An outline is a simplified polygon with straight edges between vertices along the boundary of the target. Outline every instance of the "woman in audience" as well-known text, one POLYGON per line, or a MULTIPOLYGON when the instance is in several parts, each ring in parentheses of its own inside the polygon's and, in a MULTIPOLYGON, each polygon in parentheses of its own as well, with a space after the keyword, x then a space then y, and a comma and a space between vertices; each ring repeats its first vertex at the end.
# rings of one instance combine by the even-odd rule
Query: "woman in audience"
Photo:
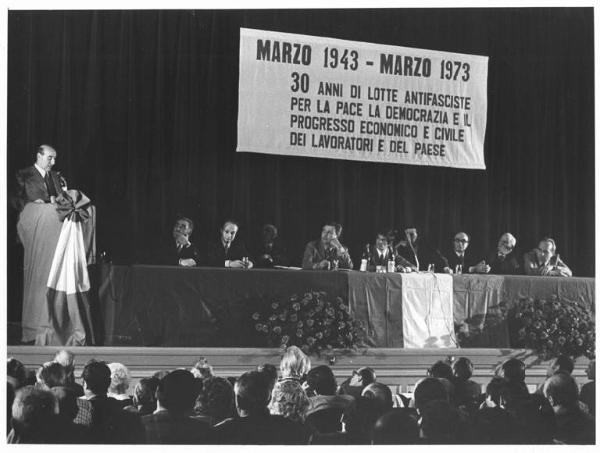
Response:
POLYGON ((280 380, 295 380, 299 381, 307 374, 311 367, 310 359, 303 353, 301 349, 296 346, 290 346, 284 353, 280 363, 280 380))
POLYGON ((310 403, 306 394, 302 386, 298 381, 291 379, 286 379, 276 383, 272 391, 271 400, 268 407, 269 411, 272 415, 280 415, 287 419, 298 423, 303 426, 306 436, 309 444, 312 438, 318 434, 316 430, 313 426, 306 422, 307 411, 310 403))
POLYGON ((455 399, 457 406, 464 406, 469 410, 474 409, 479 402, 478 399, 481 394, 481 386, 470 379, 473 373, 473 364, 468 358, 462 357, 454 362, 452 366, 454 377, 454 381, 455 399))
POLYGON ((194 418, 202 420, 213 426, 228 418, 234 417, 236 413, 235 408, 235 400, 233 388, 227 379, 220 377, 213 377, 203 380, 201 389, 196 401, 194 409, 195 414, 194 418))
POLYGON ((131 396, 126 393, 129 388, 131 378, 129 371, 122 363, 110 363, 109 366, 111 373, 111 381, 107 396, 113 398, 119 402, 122 408, 124 408, 133 404, 133 400, 131 396))

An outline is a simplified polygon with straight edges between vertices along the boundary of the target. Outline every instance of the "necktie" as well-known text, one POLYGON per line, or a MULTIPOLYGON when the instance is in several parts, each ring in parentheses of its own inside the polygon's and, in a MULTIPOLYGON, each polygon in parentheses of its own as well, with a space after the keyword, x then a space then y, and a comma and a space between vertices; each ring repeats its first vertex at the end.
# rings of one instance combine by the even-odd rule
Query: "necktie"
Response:
POLYGON ((52 183, 51 177, 49 172, 47 171, 45 174, 44 179, 48 194, 49 197, 54 196, 56 196, 56 192, 52 183))

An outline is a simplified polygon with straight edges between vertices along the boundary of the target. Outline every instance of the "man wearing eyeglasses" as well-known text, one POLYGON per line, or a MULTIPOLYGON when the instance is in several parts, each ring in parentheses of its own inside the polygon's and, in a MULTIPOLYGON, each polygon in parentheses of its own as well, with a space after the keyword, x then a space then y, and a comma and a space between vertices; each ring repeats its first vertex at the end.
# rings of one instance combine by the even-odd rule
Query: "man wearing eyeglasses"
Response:
POLYGON ((569 268, 560 258, 556 251, 556 245, 554 240, 550 238, 544 238, 539 242, 538 247, 524 254, 524 269, 526 275, 558 276, 571 277, 573 273, 569 268))
POLYGON ((443 270, 448 273, 465 273, 472 272, 471 268, 473 267, 474 263, 467 251, 470 239, 468 235, 464 232, 457 232, 453 240, 453 247, 450 253, 446 255, 447 266, 443 270))

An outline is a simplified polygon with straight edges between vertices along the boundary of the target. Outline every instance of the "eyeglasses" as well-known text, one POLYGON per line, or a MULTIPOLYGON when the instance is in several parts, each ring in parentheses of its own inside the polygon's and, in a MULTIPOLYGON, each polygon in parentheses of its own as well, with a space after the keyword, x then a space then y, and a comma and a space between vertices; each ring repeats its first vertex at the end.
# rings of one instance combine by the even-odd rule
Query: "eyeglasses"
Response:
POLYGON ((467 243, 470 242, 466 239, 460 239, 456 238, 455 237, 454 242, 462 243, 465 244, 463 243, 467 243))

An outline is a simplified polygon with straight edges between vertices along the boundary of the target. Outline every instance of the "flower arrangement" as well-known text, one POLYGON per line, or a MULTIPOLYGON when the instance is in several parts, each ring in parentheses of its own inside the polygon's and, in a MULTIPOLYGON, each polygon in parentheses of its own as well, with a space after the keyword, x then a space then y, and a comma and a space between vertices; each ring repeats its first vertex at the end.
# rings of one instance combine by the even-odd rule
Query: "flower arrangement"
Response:
POLYGON ((330 299, 325 292, 311 291, 300 296, 295 294, 281 301, 274 301, 270 304, 265 304, 264 309, 253 313, 252 317, 256 331, 267 337, 267 341, 271 347, 287 348, 288 346, 295 345, 308 355, 334 349, 356 349, 363 344, 364 330, 360 322, 354 320, 350 313, 349 307, 344 303, 341 297, 330 299))
POLYGON ((525 298, 519 300, 510 319, 510 324, 512 343, 517 347, 523 347, 533 349, 544 359, 549 359, 564 354, 574 358, 584 355, 591 359, 595 357, 595 323, 591 313, 578 303, 559 299, 555 295, 550 300, 525 298))

